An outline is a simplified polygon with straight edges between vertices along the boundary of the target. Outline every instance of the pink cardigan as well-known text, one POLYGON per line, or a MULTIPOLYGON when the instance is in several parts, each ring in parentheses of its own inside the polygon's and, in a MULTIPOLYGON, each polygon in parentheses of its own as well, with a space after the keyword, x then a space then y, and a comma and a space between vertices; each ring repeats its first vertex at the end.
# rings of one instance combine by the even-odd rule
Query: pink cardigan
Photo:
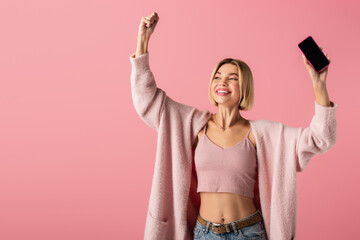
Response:
MULTIPOLYGON (((194 150, 192 146, 198 133, 211 117, 211 112, 176 102, 167 95, 165 91, 157 87, 154 77, 149 67, 149 52, 134 58, 134 53, 130 55, 131 71, 131 92, 134 106, 137 113, 144 122, 158 132, 156 158, 144 234, 144 240, 189 240, 193 239, 193 232, 200 206, 200 197, 197 191, 197 179, 194 164, 194 150)), ((296 173, 304 170, 315 154, 328 152, 336 142, 336 134, 337 124, 335 116, 337 107, 337 103, 331 102, 331 107, 320 106, 315 100, 315 113, 308 128, 294 128, 281 123, 268 120, 249 120, 257 143, 258 177, 255 186, 254 204, 263 214, 266 231, 270 240, 283 240, 296 239, 297 215, 297 196, 296 173)))

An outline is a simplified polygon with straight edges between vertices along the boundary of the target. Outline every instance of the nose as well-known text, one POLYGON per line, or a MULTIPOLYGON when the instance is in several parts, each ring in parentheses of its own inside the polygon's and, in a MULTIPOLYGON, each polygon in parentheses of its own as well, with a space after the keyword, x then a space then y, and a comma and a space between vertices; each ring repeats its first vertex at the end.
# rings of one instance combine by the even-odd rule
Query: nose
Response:
POLYGON ((228 79, 224 78, 220 80, 219 84, 224 84, 224 83, 228 81, 226 80, 228 79))

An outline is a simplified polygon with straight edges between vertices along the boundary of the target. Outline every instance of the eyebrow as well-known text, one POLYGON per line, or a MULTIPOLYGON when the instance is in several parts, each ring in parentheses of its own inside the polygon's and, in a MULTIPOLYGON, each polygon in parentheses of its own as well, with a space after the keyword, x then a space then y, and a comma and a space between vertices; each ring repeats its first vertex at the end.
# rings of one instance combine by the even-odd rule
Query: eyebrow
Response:
MULTIPOLYGON (((239 77, 237 73, 231 73, 228 75, 235 75, 239 77)), ((217 72, 214 74, 220 74, 221 76, 221 72, 217 72)))

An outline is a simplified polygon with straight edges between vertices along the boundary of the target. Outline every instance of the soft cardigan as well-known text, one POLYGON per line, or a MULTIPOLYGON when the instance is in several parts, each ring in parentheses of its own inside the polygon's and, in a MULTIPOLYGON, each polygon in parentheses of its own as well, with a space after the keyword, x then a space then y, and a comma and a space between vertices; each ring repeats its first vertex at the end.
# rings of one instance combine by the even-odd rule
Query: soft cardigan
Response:
MULTIPOLYGON (((158 133, 155 164, 144 234, 144 240, 189 240, 193 239, 193 233, 200 207, 200 196, 197 192, 197 179, 194 164, 194 153, 193 144, 198 133, 210 119, 212 113, 207 110, 199 110, 195 107, 179 103, 167 96, 165 91, 157 87, 154 77, 149 66, 149 52, 136 57, 134 53, 130 55, 131 71, 131 93, 134 107, 137 113, 144 122, 158 133)), ((331 101, 331 107, 320 106, 315 100, 315 113, 308 128, 293 128, 282 123, 268 120, 249 120, 256 142, 258 170, 254 193, 254 204, 261 212, 264 218, 265 228, 270 240, 283 240, 296 239, 297 215, 297 192, 296 173, 304 170, 311 159, 315 154, 328 152, 336 142, 336 131, 337 127, 336 116, 337 104, 331 101)))

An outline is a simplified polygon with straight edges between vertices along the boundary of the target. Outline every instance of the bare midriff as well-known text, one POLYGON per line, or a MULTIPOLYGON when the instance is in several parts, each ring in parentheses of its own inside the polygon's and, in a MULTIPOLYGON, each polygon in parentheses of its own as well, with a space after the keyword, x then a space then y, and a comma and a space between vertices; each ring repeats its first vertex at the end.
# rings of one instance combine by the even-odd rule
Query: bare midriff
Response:
MULTIPOLYGON (((200 216, 204 219, 215 223, 222 224, 229 223, 235 221, 240 220, 251 215, 257 210, 251 197, 241 195, 232 193, 222 192, 200 192, 201 203, 199 212, 200 216)), ((250 127, 250 123, 248 121, 245 128, 243 124, 238 126, 243 130, 238 132, 234 131, 233 136, 225 136, 218 133, 211 128, 212 122, 211 119, 208 123, 210 123, 210 127, 207 131, 208 135, 215 144, 224 148, 231 147, 245 137, 247 132, 250 127), (225 139, 231 139, 230 142, 225 143, 225 139), (222 142, 215 139, 222 139, 222 142), (239 136, 241 137, 239 140, 239 136)), ((249 139, 253 144, 256 149, 256 141, 252 131, 251 131, 249 135, 249 139)), ((204 127, 198 134, 194 147, 195 148, 201 137, 203 133, 204 127)))
POLYGON ((224 224, 240 220, 251 215, 257 210, 253 202, 253 198, 237 194, 222 192, 200 192, 201 203, 199 213, 202 218, 208 221, 220 224, 224 224))

